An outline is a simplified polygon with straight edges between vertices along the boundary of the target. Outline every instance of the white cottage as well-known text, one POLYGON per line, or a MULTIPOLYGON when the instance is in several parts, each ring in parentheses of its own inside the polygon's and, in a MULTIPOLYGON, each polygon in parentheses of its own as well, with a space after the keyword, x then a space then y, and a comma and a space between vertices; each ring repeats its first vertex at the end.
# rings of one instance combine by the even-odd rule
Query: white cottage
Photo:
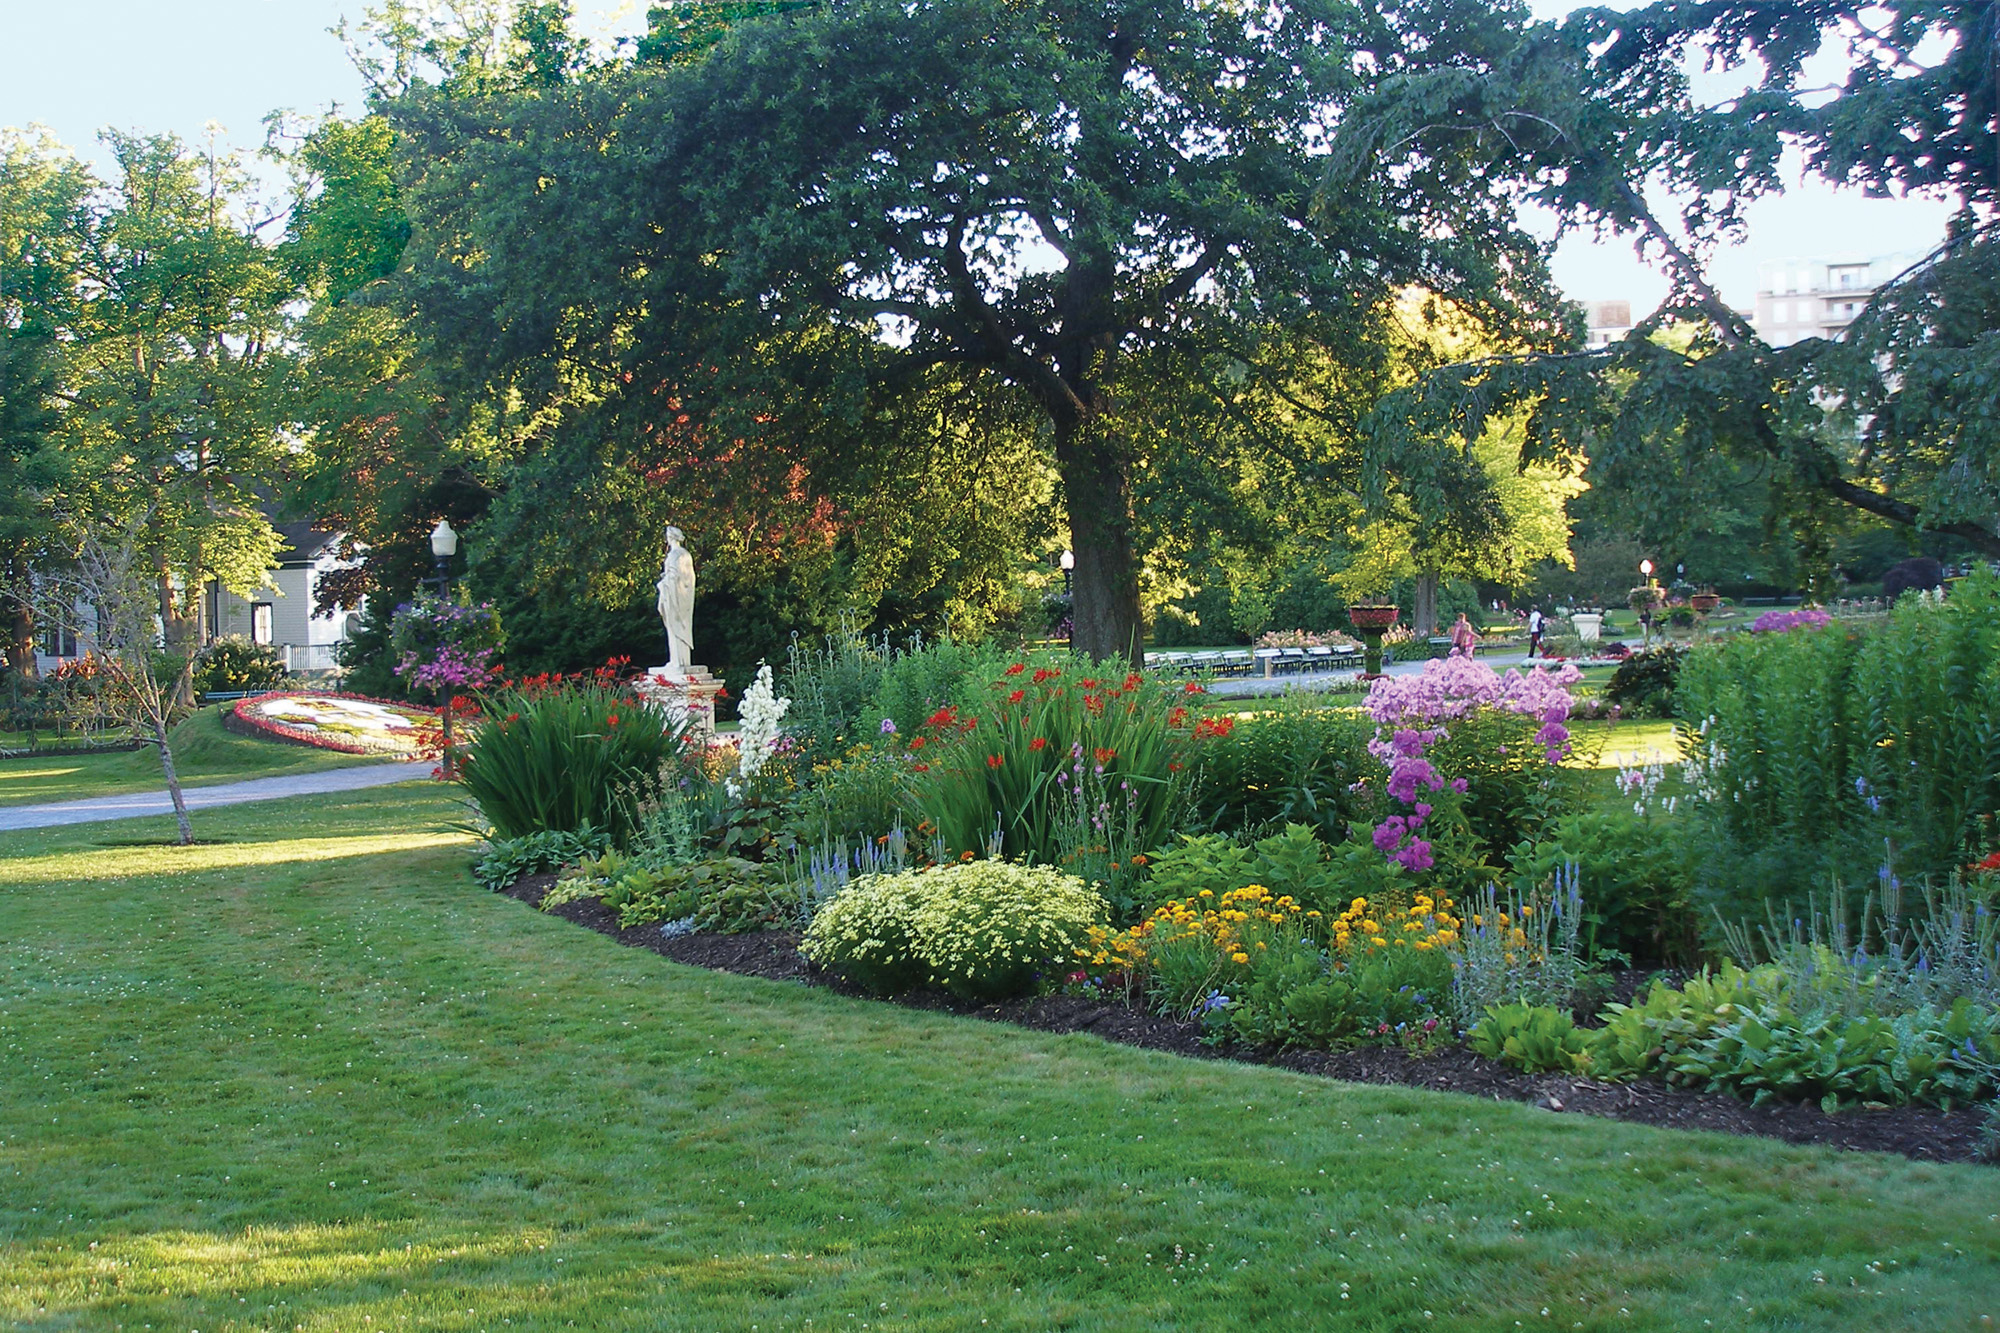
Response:
MULTIPOLYGON (((245 597, 211 583, 203 602, 204 642, 233 635, 278 648, 288 670, 295 673, 324 672, 336 669, 335 647, 347 638, 350 612, 336 607, 327 615, 314 616, 313 610, 321 579, 333 571, 352 567, 355 562, 341 560, 336 554, 342 534, 318 529, 308 521, 275 525, 284 541, 267 586, 245 597)), ((75 658, 89 643, 79 644, 76 636, 46 628, 38 645, 37 665, 45 673, 75 658)))
POLYGON ((285 541, 267 587, 245 597, 211 584, 205 611, 207 639, 234 636, 277 647, 288 670, 295 673, 335 670, 335 647, 347 638, 350 611, 335 607, 326 615, 313 614, 320 581, 330 572, 353 567, 355 562, 342 560, 336 555, 343 534, 318 529, 308 521, 275 525, 285 541))

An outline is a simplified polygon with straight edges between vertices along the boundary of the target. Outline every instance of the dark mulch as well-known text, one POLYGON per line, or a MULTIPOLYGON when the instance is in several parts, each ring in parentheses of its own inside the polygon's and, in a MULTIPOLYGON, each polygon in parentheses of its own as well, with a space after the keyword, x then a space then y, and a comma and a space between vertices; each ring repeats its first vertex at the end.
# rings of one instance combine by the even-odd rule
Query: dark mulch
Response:
MULTIPOLYGON (((1793 1143, 1898 1154, 1919 1161, 1974 1162, 1983 1112, 1909 1107, 1823 1111, 1814 1105, 1795 1103, 1753 1105, 1728 1095, 1700 1093, 1648 1078, 1630 1083, 1607 1083, 1565 1076, 1522 1074, 1456 1046, 1419 1058, 1397 1048, 1368 1048, 1344 1052, 1219 1049, 1202 1043, 1200 1025, 1174 1021, 1090 996, 1060 994, 979 1006, 936 991, 919 991, 891 1001, 907 1008, 950 1012, 1052 1033, 1088 1033, 1117 1043, 1204 1059, 1236 1059, 1355 1083, 1396 1085, 1528 1103, 1554 1113, 1591 1115, 1662 1127, 1770 1137, 1793 1143)), ((795 934, 778 932, 743 935, 694 934, 669 939, 655 925, 620 931, 615 912, 592 898, 557 908, 552 914, 681 963, 726 972, 824 987, 848 994, 862 993, 800 957, 795 934)), ((547 892, 554 876, 527 876, 504 892, 533 906, 547 892)))

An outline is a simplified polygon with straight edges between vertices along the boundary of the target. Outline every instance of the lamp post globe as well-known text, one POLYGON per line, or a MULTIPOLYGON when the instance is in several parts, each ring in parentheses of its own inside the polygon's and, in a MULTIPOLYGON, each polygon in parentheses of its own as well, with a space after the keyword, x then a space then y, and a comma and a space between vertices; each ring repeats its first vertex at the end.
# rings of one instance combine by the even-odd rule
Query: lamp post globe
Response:
POLYGON ((430 544, 434 559, 435 572, 434 577, 440 598, 448 592, 451 559, 457 552, 459 541, 458 535, 446 519, 441 518, 430 534, 430 544))
POLYGON ((1063 574, 1065 595, 1071 594, 1075 557, 1072 550, 1066 549, 1060 555, 1058 563, 1063 574))

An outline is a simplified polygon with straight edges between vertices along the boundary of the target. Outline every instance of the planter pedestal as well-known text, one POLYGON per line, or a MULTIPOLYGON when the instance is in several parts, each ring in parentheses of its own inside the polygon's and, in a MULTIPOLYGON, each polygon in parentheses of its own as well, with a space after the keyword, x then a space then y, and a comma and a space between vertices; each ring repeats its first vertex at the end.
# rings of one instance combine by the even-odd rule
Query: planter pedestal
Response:
POLYGON ((652 667, 633 682, 634 692, 647 704, 675 722, 686 722, 690 739, 705 746, 714 736, 714 700, 724 686, 705 666, 691 666, 684 675, 666 666, 652 667))
POLYGON ((1381 678, 1383 674, 1383 639, 1388 629, 1394 626, 1400 614, 1399 608, 1393 605, 1353 605, 1348 608, 1349 620, 1364 641, 1364 671, 1361 679, 1372 680, 1381 678))

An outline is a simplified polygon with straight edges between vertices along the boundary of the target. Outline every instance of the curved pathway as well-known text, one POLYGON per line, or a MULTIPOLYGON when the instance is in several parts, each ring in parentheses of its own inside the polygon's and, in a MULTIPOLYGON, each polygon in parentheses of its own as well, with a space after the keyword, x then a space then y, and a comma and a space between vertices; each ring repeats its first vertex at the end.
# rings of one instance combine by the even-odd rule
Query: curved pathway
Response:
MULTIPOLYGON (((430 777, 434 761, 396 761, 296 775, 265 778, 182 789, 186 805, 191 810, 295 796, 345 792, 430 777)), ((171 814, 173 809, 168 793, 163 790, 34 805, 0 807, 0 832, 171 814)))

